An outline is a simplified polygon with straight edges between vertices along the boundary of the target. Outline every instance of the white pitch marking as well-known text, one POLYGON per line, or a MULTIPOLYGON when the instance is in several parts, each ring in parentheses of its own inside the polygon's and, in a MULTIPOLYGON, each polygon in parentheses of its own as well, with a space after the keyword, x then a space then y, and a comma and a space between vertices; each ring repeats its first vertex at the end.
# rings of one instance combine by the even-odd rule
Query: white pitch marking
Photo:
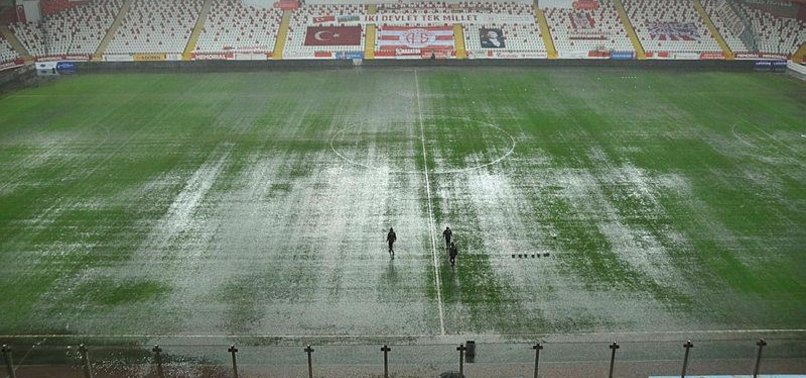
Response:
POLYGON ((435 228, 431 201, 430 184, 428 172, 426 145, 424 133, 424 127, 422 115, 422 110, 419 89, 418 77, 416 69, 414 71, 419 123, 423 153, 424 176, 425 180, 427 196, 427 205, 429 216, 429 230, 431 242, 436 287, 439 311, 441 335, 445 335, 444 314, 443 305, 441 295, 441 282, 439 272, 435 236, 434 232, 435 228))
MULTIPOLYGON (((474 166, 460 169, 431 171, 430 175, 449 174, 462 173, 480 169, 500 163, 514 153, 516 142, 515 138, 509 133, 501 128, 490 123, 475 121, 465 117, 448 117, 463 120, 469 122, 474 122, 495 129, 504 134, 511 140, 511 144, 509 150, 503 155, 494 160, 481 165, 474 166)), ((338 130, 330 140, 330 147, 332 152, 344 161, 353 165, 368 169, 378 169, 375 167, 354 161, 338 151, 334 144, 337 138, 346 131, 358 126, 354 125, 338 130)), ((417 174, 418 175, 422 173, 421 171, 391 170, 388 171, 392 173, 417 174)))

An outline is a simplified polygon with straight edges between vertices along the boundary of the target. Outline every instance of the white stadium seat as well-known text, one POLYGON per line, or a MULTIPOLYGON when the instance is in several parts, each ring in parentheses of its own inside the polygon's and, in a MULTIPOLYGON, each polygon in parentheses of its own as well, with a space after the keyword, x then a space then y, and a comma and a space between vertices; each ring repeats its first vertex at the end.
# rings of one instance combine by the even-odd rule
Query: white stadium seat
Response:
POLYGON ((7 41, 0 35, 0 63, 3 63, 15 60, 19 57, 17 53, 13 49, 9 42, 7 41))
POLYGON ((254 52, 271 52, 274 48, 282 14, 278 8, 257 8, 245 5, 239 0, 214 0, 195 50, 201 52, 243 51, 254 52))
POLYGON ((793 54, 802 44, 806 43, 806 23, 799 21, 794 18, 777 16, 759 9, 745 5, 741 5, 750 17, 751 24, 759 52, 788 55, 793 54))
POLYGON ((0 34, 0 63, 4 63, 10 61, 16 60, 19 56, 13 49, 9 42, 7 41, 0 34))
POLYGON ((18 22, 10 25, 10 29, 14 32, 15 35, 25 48, 33 57, 48 56, 45 35, 40 27, 35 23, 30 22, 22 23, 18 22))
POLYGON ((11 25, 12 30, 31 54, 37 57, 52 55, 88 55, 95 52, 122 6, 124 0, 94 0, 71 6, 66 5, 60 6, 54 4, 49 7, 62 10, 46 14, 40 24, 28 23, 16 23, 11 25))
POLYGON ((719 1, 715 0, 700 0, 703 6, 722 37, 726 42, 731 50, 734 52, 744 52, 748 50, 745 44, 727 25, 727 20, 723 20, 717 9, 718 7, 719 1))
POLYGON ((666 0, 662 1, 648 0, 623 0, 623 4, 645 51, 650 52, 696 53, 707 52, 722 52, 721 48, 711 34, 700 17, 691 0, 666 0))
POLYGON ((135 0, 114 37, 106 52, 112 54, 147 53, 169 53, 178 54, 184 51, 197 20, 203 4, 203 0, 135 0))
POLYGON ((560 8, 551 8, 544 10, 556 48, 561 55, 565 52, 586 52, 598 50, 633 51, 633 46, 618 15, 617 11, 612 0, 600 0, 600 7, 595 10, 579 10, 560 8))

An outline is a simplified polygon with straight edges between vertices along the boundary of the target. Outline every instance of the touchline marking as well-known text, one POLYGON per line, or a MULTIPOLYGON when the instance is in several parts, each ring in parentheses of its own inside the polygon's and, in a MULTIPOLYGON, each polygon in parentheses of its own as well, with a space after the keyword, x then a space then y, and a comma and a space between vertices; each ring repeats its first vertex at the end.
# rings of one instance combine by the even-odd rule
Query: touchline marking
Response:
POLYGON ((429 219, 429 231, 430 235, 434 269, 437 295, 441 335, 445 335, 444 314, 443 305, 441 295, 441 282, 439 272, 435 238, 434 232, 435 228, 431 201, 430 186, 427 163, 427 156, 423 122, 417 70, 415 68, 414 72, 418 115, 423 153, 423 160, 424 174, 427 196, 427 204, 429 219))

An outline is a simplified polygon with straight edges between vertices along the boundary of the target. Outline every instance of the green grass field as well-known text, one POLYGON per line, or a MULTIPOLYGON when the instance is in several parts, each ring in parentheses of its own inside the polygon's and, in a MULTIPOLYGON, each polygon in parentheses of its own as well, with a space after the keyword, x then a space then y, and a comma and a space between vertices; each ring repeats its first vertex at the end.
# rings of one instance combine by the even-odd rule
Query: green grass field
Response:
POLYGON ((806 328, 806 84, 789 77, 770 74, 599 69, 489 69, 385 69, 207 74, 125 74, 70 77, 0 98, 0 335, 220 335, 388 337, 435 337, 457 335, 499 335, 506 338, 587 332, 658 332, 806 328), (450 224, 460 251, 456 267, 449 265, 440 232, 450 224), (397 230, 396 259, 390 260, 383 239, 390 225, 397 230))

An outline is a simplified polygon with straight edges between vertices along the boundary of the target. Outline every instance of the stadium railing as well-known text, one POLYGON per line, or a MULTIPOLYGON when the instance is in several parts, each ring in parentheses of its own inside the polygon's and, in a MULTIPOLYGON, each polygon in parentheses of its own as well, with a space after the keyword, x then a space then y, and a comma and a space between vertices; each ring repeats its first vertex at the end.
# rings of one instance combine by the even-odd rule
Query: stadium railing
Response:
POLYGON ((456 343, 405 343, 389 344, 387 352, 383 352, 383 344, 374 344, 324 341, 307 349, 307 342, 270 339, 246 340, 241 344, 212 344, 202 340, 172 338, 168 344, 152 345, 143 340, 90 340, 85 344, 74 344, 66 340, 19 340, 3 346, 4 372, 11 377, 268 377, 309 377, 309 372, 318 377, 436 377, 445 372, 462 371, 467 377, 537 377, 536 366, 541 377, 587 377, 598 376, 639 377, 697 375, 708 375, 799 374, 806 374, 806 338, 795 337, 767 339, 763 342, 750 339, 693 340, 686 360, 685 340, 675 341, 607 342, 550 342, 540 343, 474 342, 474 356, 469 353, 467 339, 456 343))

